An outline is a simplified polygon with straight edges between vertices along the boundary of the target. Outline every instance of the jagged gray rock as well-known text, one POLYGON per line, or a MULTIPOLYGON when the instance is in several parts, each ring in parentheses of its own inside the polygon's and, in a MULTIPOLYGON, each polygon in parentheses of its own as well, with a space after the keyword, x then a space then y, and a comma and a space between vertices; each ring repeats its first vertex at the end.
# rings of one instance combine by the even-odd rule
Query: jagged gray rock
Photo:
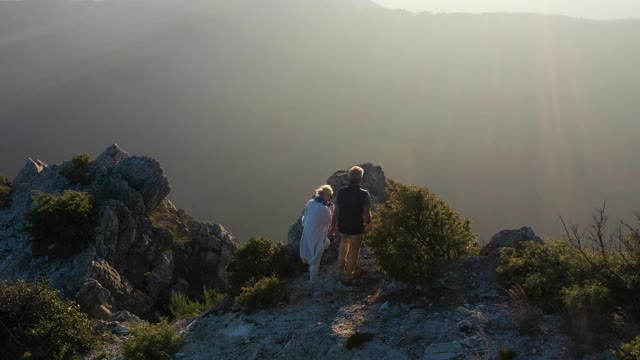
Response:
POLYGON ((520 248, 523 241, 532 241, 540 243, 543 243, 543 240, 537 236, 531 227, 523 227, 518 230, 503 230, 494 235, 491 239, 490 242, 481 249, 480 254, 484 256, 488 255, 496 249, 507 247, 512 248, 520 248))
POLYGON ((74 300, 80 305, 81 309, 92 317, 99 319, 107 319, 111 316, 110 305, 109 307, 111 295, 110 291, 106 289, 96 280, 90 279, 79 289, 75 296, 74 300))
POLYGON ((177 208, 166 198, 171 188, 158 161, 147 157, 131 156, 117 145, 111 145, 92 162, 89 170, 95 181, 85 186, 72 184, 60 173, 66 164, 49 166, 38 160, 29 160, 13 182, 14 190, 10 207, 0 210, 0 279, 32 279, 49 278, 52 286, 61 290, 64 296, 76 299, 93 317, 108 318, 112 311, 127 310, 138 315, 143 315, 167 303, 170 292, 174 290, 184 291, 191 296, 198 296, 204 287, 223 289, 228 285, 226 265, 238 247, 234 237, 220 225, 199 222, 177 208), (74 256, 66 258, 34 257, 31 252, 31 236, 24 229, 27 224, 23 214, 32 206, 32 190, 58 194, 69 189, 89 192, 99 205, 94 237, 74 256))

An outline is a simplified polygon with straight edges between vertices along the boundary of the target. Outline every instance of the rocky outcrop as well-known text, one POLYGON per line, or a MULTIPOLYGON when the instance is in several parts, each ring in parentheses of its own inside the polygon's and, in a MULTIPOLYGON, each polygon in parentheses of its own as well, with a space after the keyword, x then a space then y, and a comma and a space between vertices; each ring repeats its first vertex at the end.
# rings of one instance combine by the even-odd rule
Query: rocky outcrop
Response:
POLYGON ((499 359, 500 347, 506 344, 523 358, 540 360, 567 358, 566 338, 562 333, 562 322, 559 316, 546 316, 540 320, 546 334, 540 338, 520 335, 513 310, 505 299, 496 293, 501 288, 494 280, 496 260, 492 257, 476 257, 452 260, 434 276, 431 286, 418 289, 405 286, 379 273, 374 260, 364 252, 361 264, 365 270, 364 276, 351 286, 345 286, 328 273, 332 266, 323 266, 317 286, 310 288, 307 284, 307 275, 302 275, 286 285, 290 296, 287 304, 250 314, 239 313, 228 310, 204 313, 186 328, 176 359, 309 359, 316 358, 339 359, 499 359), (352 348, 348 347, 349 339, 357 332, 370 334, 370 339, 352 348), (470 286, 479 289, 474 293, 469 292, 470 286))
POLYGON ((518 230, 503 230, 494 235, 491 239, 490 242, 481 249, 480 254, 485 256, 488 255, 495 250, 501 248, 520 248, 525 241, 532 241, 540 243, 543 243, 543 240, 537 236, 531 227, 524 227, 518 230))
MULTIPOLYGON (((357 165, 364 169, 364 173, 362 187, 370 192, 374 206, 387 200, 386 190, 387 186, 387 181, 384 173, 381 167, 368 163, 357 165)), ((301 221, 302 215, 290 226, 288 233, 288 246, 291 252, 297 255, 299 250, 299 245, 303 230, 301 221)), ((335 193, 341 188, 348 185, 348 170, 339 170, 329 177, 326 183, 330 185, 335 193)), ((332 254, 336 256, 335 251, 337 241, 333 241, 331 246, 325 259, 331 260, 332 254)))
MULTIPOLYGON (((387 197, 386 191, 387 183, 385 175, 381 167, 368 163, 357 165, 364 169, 364 175, 362 183, 362 187, 367 190, 368 190, 375 205, 386 201, 387 197)), ((348 170, 342 170, 336 172, 327 180, 327 184, 329 184, 336 193, 342 187, 348 186, 348 170)))
POLYGON ((237 247, 234 237, 220 225, 198 222, 183 211, 176 208, 167 198, 171 187, 158 161, 147 157, 131 156, 115 144, 107 149, 90 164, 89 171, 94 180, 85 186, 70 183, 60 172, 67 164, 48 166, 40 161, 29 160, 13 182, 14 190, 10 207, 0 210, 0 280, 21 278, 28 279, 49 278, 53 286, 61 290, 64 296, 77 300, 83 308, 94 317, 107 318, 115 311, 127 310, 137 315, 145 315, 166 305, 171 291, 181 291, 197 297, 204 287, 223 289, 227 286, 226 267, 237 247), (27 224, 23 214, 32 206, 32 191, 36 190, 48 193, 59 194, 68 189, 87 192, 92 195, 97 212, 94 236, 86 241, 86 246, 70 257, 34 256, 31 251, 31 236, 24 230, 27 224))

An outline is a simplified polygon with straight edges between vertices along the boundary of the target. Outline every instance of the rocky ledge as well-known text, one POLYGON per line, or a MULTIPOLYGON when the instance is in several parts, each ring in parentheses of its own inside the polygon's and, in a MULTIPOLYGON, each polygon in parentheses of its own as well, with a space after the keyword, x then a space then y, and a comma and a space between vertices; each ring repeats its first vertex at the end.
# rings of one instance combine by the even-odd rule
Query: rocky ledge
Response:
POLYGON ((167 198, 171 188, 168 180, 158 162, 150 157, 131 156, 116 144, 107 149, 88 166, 92 180, 88 185, 72 184, 61 172, 67 164, 48 166, 43 161, 30 159, 13 182, 13 191, 10 207, 0 210, 0 280, 23 279, 32 280, 49 279, 52 286, 60 290, 65 297, 75 299, 87 313, 98 318, 108 318, 114 311, 125 310, 140 316, 148 316, 167 305, 170 292, 178 291, 197 297, 204 288, 225 289, 228 284, 226 265, 238 247, 234 237, 220 225, 196 221, 184 211, 176 208, 167 198), (86 245, 78 254, 68 257, 34 256, 31 249, 32 240, 24 214, 33 206, 33 190, 59 195, 66 190, 84 191, 99 199, 94 235, 86 240, 86 245))

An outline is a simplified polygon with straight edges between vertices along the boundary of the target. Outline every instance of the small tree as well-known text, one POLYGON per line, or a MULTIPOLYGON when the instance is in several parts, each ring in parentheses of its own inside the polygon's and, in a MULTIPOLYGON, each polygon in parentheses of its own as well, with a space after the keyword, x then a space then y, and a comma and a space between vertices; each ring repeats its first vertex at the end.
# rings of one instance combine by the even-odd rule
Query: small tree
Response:
POLYGON ((281 243, 276 243, 269 239, 261 237, 255 237, 248 240, 246 244, 239 249, 234 255, 231 261, 227 266, 227 269, 232 287, 237 290, 249 283, 255 283, 261 279, 275 274, 281 277, 291 276, 296 274, 300 270, 301 264, 299 258, 294 258, 287 250, 286 246, 281 243))
POLYGON ((90 184, 94 179, 90 172, 90 167, 91 159, 90 154, 84 153, 77 155, 73 156, 70 162, 65 164, 64 168, 61 171, 62 175, 66 177, 71 183, 80 185, 84 186, 90 184))
POLYGON ((26 216, 30 223, 30 229, 32 236, 32 253, 37 256, 47 255, 56 256, 70 256, 82 250, 93 237, 96 219, 95 211, 88 193, 68 190, 61 195, 57 195, 40 192, 34 192, 35 207, 27 212, 26 216))
POLYGON ((451 259, 473 253, 477 237, 471 233, 470 221, 463 218, 445 202, 437 197, 427 188, 389 181, 387 202, 379 206, 373 221, 373 229, 367 237, 367 241, 380 265, 389 275, 399 280, 412 283, 424 282, 430 274, 435 261, 442 259, 451 259))
POLYGON ((74 301, 62 301, 57 290, 51 290, 46 282, 29 283, 21 280, 14 283, 0 282, 0 347, 2 351, 0 357, 11 359, 19 358, 26 352, 30 352, 30 359, 68 359, 77 357, 96 343, 96 339, 93 333, 93 324, 74 301))

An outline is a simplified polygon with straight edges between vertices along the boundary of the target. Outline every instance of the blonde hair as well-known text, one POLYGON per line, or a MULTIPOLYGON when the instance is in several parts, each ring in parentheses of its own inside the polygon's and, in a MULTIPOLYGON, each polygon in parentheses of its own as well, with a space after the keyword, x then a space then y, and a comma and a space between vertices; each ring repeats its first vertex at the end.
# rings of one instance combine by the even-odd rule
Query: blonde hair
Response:
POLYGON ((318 196, 329 195, 333 195, 333 191, 330 185, 322 185, 322 186, 315 190, 315 195, 318 196))
POLYGON ((364 173, 364 169, 358 166, 354 166, 352 167, 351 167, 348 173, 348 178, 350 183, 362 181, 364 173))

